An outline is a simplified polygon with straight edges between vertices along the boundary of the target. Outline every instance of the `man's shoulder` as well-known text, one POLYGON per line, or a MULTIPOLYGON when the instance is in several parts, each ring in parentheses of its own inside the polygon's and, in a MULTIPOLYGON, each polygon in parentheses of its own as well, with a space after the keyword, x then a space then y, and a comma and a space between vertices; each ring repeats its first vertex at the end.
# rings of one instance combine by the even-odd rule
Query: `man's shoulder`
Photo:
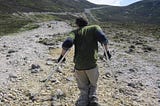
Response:
POLYGON ((101 27, 98 25, 90 25, 85 27, 88 29, 99 29, 101 27))
POLYGON ((74 29, 70 32, 75 32, 79 29, 74 29))
POLYGON ((75 29, 71 31, 70 30, 69 34, 76 34, 78 30, 79 29, 75 29))

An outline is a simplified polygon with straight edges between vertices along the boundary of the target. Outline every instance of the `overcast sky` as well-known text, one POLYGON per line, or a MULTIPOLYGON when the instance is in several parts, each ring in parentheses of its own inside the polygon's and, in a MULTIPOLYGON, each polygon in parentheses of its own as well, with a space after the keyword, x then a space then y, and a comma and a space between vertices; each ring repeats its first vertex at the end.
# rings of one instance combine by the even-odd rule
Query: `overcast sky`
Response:
POLYGON ((96 4, 104 4, 118 6, 125 6, 138 1, 142 1, 140 0, 87 0, 89 1, 96 4))

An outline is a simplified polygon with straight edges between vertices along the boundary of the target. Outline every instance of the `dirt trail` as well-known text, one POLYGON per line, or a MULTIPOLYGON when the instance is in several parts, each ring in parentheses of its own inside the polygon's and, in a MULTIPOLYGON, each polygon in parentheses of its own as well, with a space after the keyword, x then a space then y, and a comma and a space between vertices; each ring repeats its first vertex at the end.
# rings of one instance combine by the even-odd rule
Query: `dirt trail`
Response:
MULTIPOLYGON (((56 41, 64 36, 63 35, 72 29, 70 26, 63 22, 52 21, 47 23, 42 23, 40 28, 30 31, 19 33, 12 36, 5 36, 0 38, 0 81, 0 106, 51 106, 49 105, 58 106, 73 106, 78 96, 79 91, 76 84, 74 76, 73 67, 74 65, 72 61, 73 59, 73 48, 67 57, 67 62, 61 65, 60 71, 55 72, 51 79, 46 86, 42 91, 38 97, 37 101, 33 102, 29 99, 29 96, 36 93, 40 88, 43 83, 42 81, 49 73, 57 63, 54 61, 59 55, 61 51, 61 41, 56 41), (44 44, 38 42, 45 39, 51 39, 54 41, 44 44), (49 24, 51 27, 46 26, 49 24)), ((99 100, 102 106, 159 106, 160 100, 160 47, 159 45, 160 41, 154 38, 150 37, 146 37, 140 36, 137 32, 133 31, 129 32, 126 30, 122 30, 116 29, 112 32, 113 28, 107 29, 109 33, 107 34, 110 40, 110 46, 111 52, 113 56, 110 65, 99 58, 98 63, 100 72, 100 76, 98 84, 98 92, 99 100), (111 70, 113 71, 118 85, 116 85, 115 81, 112 76, 111 70), (119 95, 117 90, 119 90, 119 95)), ((99 55, 103 54, 101 47, 99 55)))
POLYGON ((40 38, 48 38, 50 37, 59 35, 60 36, 67 32, 71 30, 71 27, 66 24, 67 23, 62 22, 50 21, 52 22, 41 23, 40 25, 41 27, 37 29, 30 31, 23 32, 16 34, 5 36, 0 38, 0 54, 1 58, 0 65, 0 74, 1 80, 0 85, 3 86, 3 84, 7 83, 6 80, 7 77, 8 79, 8 75, 14 73, 12 74, 16 74, 16 72, 21 72, 22 70, 26 71, 24 70, 28 69, 28 65, 35 63, 39 61, 44 61, 45 59, 50 57, 48 47, 39 43, 38 42, 40 38), (48 29, 48 25, 51 25, 50 29, 49 27, 48 29))
POLYGON ((99 20, 97 20, 97 18, 93 15, 91 11, 93 10, 97 10, 102 9, 108 7, 106 6, 101 6, 103 7, 90 8, 85 9, 84 13, 89 15, 89 17, 91 17, 94 22, 99 22, 99 20))

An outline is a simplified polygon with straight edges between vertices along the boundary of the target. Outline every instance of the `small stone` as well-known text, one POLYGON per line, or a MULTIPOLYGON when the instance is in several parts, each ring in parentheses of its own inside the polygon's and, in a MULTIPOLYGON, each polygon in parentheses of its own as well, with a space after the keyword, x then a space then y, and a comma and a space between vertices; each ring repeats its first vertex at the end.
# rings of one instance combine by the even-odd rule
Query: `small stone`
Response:
POLYGON ((65 79, 68 81, 74 81, 74 77, 69 77, 65 79))
POLYGON ((130 72, 135 72, 135 70, 133 69, 129 69, 130 72))
POLYGON ((51 79, 51 81, 50 79, 51 83, 57 83, 55 84, 60 83, 60 81, 56 79, 51 79))
POLYGON ((66 95, 61 89, 57 89, 56 92, 56 96, 57 98, 66 97, 66 95))
POLYGON ((25 57, 24 56, 23 60, 27 60, 29 58, 25 57))
POLYGON ((52 66, 54 64, 53 61, 48 61, 47 60, 46 65, 52 66))
POLYGON ((134 51, 134 49, 133 48, 129 48, 129 51, 128 52, 130 53, 134 51))
POLYGON ((57 101, 52 101, 51 106, 62 106, 61 103, 55 102, 57 101))
POLYGON ((27 90, 23 92, 25 96, 29 97, 34 95, 28 90, 27 90))
POLYGON ((119 87, 119 92, 122 93, 126 92, 125 91, 124 89, 120 88, 119 87))
POLYGON ((121 71, 117 71, 116 74, 123 74, 123 72, 121 71))
POLYGON ((1 99, 2 104, 4 101, 5 103, 4 99, 1 99))
POLYGON ((30 71, 32 72, 30 73, 36 73, 40 72, 40 69, 35 69, 30 71))
POLYGON ((45 45, 50 46, 55 44, 55 41, 52 39, 46 38, 42 39, 44 38, 40 38, 39 41, 39 43, 41 43, 45 45))
POLYGON ((128 83, 128 87, 129 86, 133 88, 136 88, 135 84, 132 83, 128 83))
POLYGON ((52 101, 56 101, 57 99, 56 95, 55 97, 54 95, 52 98, 52 101))
POLYGON ((0 106, 3 106, 3 104, 0 100, 0 106))
POLYGON ((2 46, 5 48, 8 46, 4 45, 2 46))
POLYGON ((143 45, 143 48, 141 48, 145 51, 143 52, 155 51, 157 50, 155 49, 154 48, 147 45, 143 45))
POLYGON ((98 54, 98 56, 100 60, 104 60, 104 55, 98 54))
POLYGON ((138 82, 139 86, 142 86, 140 87, 145 86, 143 84, 139 82, 139 84, 138 82))
POLYGON ((15 92, 11 92, 11 93, 15 98, 17 95, 17 93, 15 92))
POLYGON ((160 90, 160 80, 157 80, 157 86, 160 90))
POLYGON ((13 83, 17 82, 18 80, 14 78, 12 78, 9 80, 13 83))
POLYGON ((46 82, 47 79, 40 79, 39 82, 46 82))
POLYGON ((8 98, 10 98, 14 100, 16 100, 16 97, 11 94, 8 94, 8 98))
POLYGON ((37 38, 41 35, 35 35, 36 39, 37 38))
POLYGON ((51 46, 47 47, 50 49, 48 50, 52 50, 58 48, 54 45, 55 46, 51 46))
POLYGON ((111 74, 108 72, 106 72, 105 75, 107 78, 111 78, 111 74))
POLYGON ((8 54, 6 56, 7 58, 11 56, 12 55, 8 54))
POLYGON ((31 67, 31 69, 36 69, 40 68, 40 66, 36 64, 32 64, 31 67))
POLYGON ((31 67, 30 71, 31 69, 31 73, 37 73, 41 71, 43 71, 39 65, 37 64, 32 64, 31 67))
POLYGON ((49 90, 53 89, 52 88, 51 86, 47 85, 46 84, 46 89, 49 90))
POLYGON ((16 50, 12 50, 12 49, 8 51, 9 54, 12 53, 18 52, 16 50))
POLYGON ((9 76, 9 78, 18 78, 16 74, 14 73, 10 73, 9 76))
POLYGON ((129 48, 135 49, 135 46, 133 45, 132 44, 129 48))
POLYGON ((119 99, 118 95, 112 95, 112 98, 117 99, 119 99))
POLYGON ((60 73, 62 73, 62 68, 59 66, 56 71, 60 73))

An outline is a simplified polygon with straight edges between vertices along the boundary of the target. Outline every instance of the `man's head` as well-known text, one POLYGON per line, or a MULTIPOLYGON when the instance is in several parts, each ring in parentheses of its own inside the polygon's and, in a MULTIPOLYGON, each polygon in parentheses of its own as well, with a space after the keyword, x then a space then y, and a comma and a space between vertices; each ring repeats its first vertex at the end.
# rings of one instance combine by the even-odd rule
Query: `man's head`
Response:
POLYGON ((76 21, 76 25, 79 27, 83 27, 88 25, 88 24, 87 20, 81 17, 79 18, 77 18, 76 21))

